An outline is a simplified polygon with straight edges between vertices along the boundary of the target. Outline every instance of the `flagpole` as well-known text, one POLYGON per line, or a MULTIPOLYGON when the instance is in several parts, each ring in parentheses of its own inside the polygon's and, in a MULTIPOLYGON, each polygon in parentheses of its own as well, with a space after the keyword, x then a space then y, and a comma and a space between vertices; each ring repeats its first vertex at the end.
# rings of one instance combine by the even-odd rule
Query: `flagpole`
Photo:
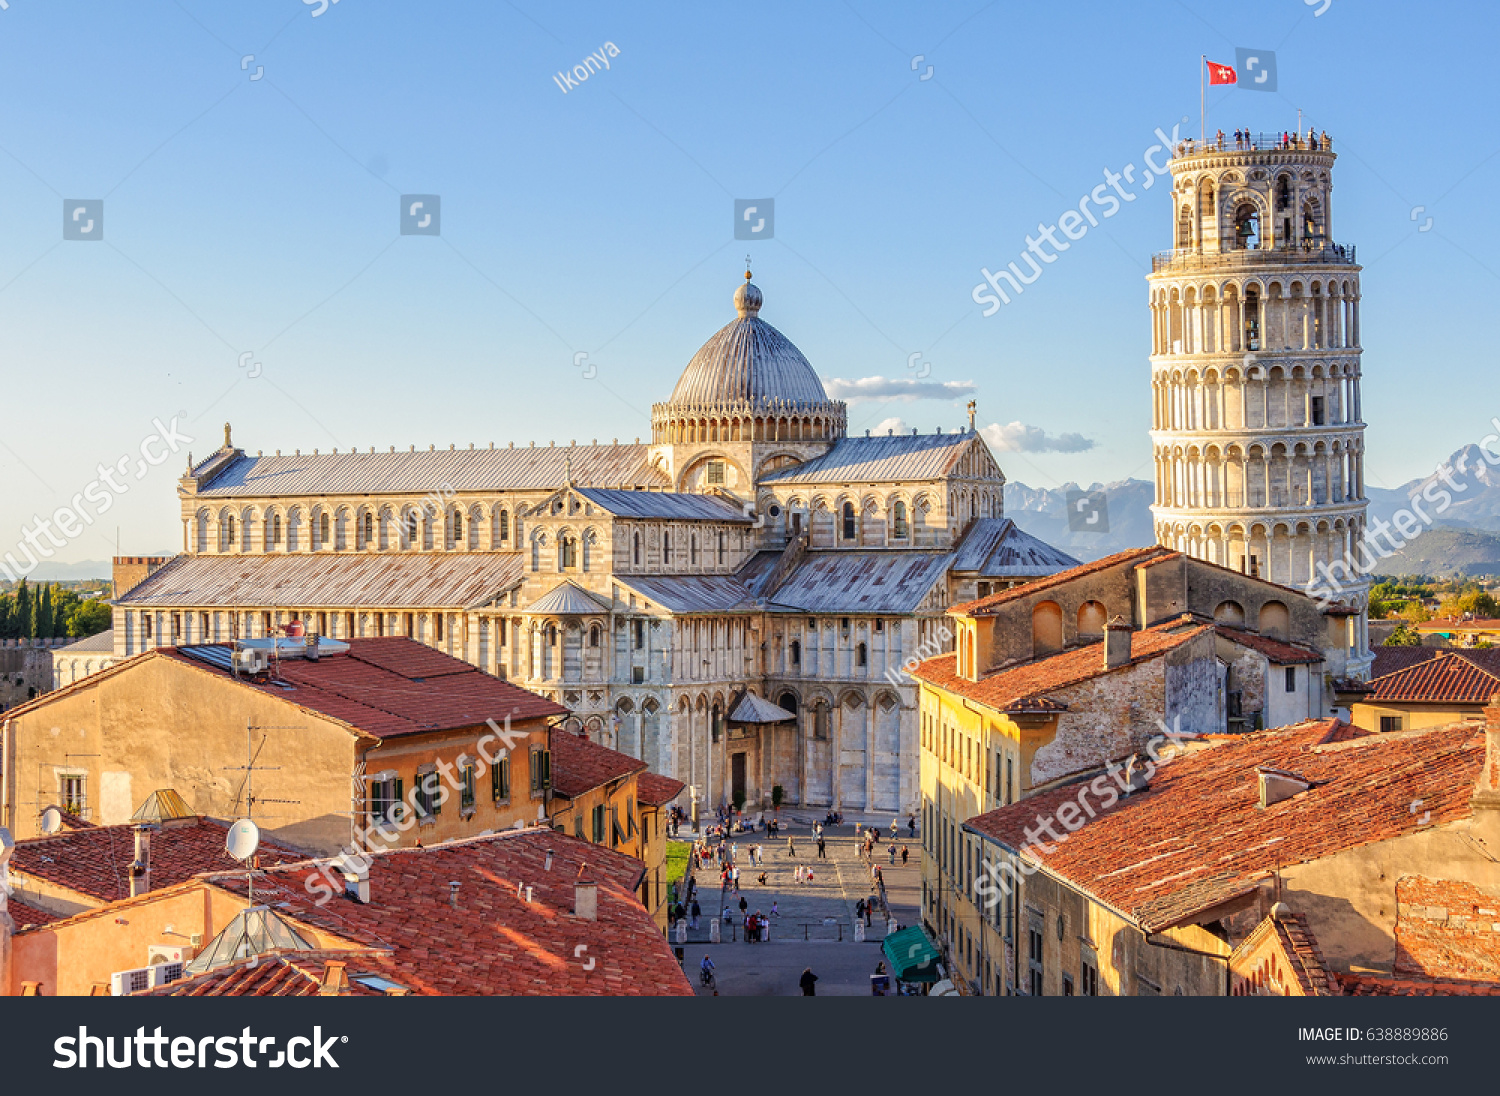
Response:
POLYGON ((1206 70, 1206 55, 1200 55, 1200 143, 1206 142, 1206 118, 1204 74, 1206 70))

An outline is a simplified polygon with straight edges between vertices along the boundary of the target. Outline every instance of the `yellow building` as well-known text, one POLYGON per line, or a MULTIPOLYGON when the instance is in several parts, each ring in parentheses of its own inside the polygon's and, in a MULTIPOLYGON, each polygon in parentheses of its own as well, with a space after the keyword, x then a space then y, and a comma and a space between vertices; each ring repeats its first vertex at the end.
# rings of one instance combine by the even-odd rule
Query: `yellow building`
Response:
POLYGON ((1362 729, 1388 733, 1443 725, 1459 721, 1484 722, 1483 707, 1500 691, 1500 651, 1421 648, 1380 648, 1376 650, 1374 674, 1366 685, 1367 692, 1352 705, 1352 723, 1362 729))
POLYGON ((250 672, 234 663, 235 648, 214 644, 150 650, 5 713, 0 724, 0 821, 19 839, 39 835, 43 812, 53 806, 99 826, 129 822, 141 801, 157 790, 174 789, 193 814, 224 819, 253 816, 267 836, 307 852, 323 853, 432 843, 546 821, 548 723, 567 709, 412 640, 386 638, 290 645, 268 667, 250 672))
POLYGON ((552 780, 551 821, 554 829, 634 857, 646 866, 638 888, 641 901, 664 932, 668 925, 667 890, 665 879, 666 841, 665 809, 686 787, 682 782, 647 772, 645 763, 595 742, 561 726, 551 731, 552 780))

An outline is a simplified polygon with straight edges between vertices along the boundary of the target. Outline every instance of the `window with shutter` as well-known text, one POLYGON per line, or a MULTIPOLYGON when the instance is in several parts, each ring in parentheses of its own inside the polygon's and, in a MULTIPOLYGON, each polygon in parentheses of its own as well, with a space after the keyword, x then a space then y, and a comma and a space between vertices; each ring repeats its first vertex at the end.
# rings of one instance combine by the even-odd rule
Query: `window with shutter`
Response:
POLYGON ((492 781, 492 797, 495 803, 509 802, 510 796, 510 761, 508 756, 497 759, 491 769, 492 781))

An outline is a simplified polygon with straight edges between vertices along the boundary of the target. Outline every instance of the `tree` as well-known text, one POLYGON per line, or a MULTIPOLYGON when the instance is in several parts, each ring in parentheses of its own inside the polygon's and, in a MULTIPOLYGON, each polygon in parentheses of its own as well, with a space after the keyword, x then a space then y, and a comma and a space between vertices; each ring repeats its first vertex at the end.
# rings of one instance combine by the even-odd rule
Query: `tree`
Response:
POLYGON ((14 629, 15 624, 13 609, 13 599, 9 593, 0 595, 0 638, 15 638, 17 634, 14 629))
POLYGON ((33 626, 34 622, 32 592, 25 578, 21 578, 15 593, 15 612, 17 636, 24 638, 34 636, 33 626))
POLYGON ((48 583, 41 586, 39 592, 34 613, 34 634, 39 637, 50 637, 54 635, 54 621, 52 595, 54 584, 48 583))
POLYGON ((1419 601, 1411 601, 1399 614, 1403 620, 1411 624, 1423 623, 1432 619, 1432 613, 1419 601))
POLYGON ((112 611, 109 605, 96 599, 90 599, 81 603, 73 610, 67 623, 67 635, 74 637, 87 637, 109 629, 112 625, 112 611))
POLYGON ((1421 646, 1421 635, 1406 622, 1401 622, 1385 640, 1383 645, 1397 647, 1401 646, 1416 647, 1421 646))

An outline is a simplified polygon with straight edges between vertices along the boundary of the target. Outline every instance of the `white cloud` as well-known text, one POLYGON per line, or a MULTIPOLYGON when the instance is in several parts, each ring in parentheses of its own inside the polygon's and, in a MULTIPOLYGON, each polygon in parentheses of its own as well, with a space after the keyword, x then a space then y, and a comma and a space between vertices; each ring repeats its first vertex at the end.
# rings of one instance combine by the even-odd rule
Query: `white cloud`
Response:
POLYGON ((914 402, 920 400, 953 400, 972 396, 977 390, 977 385, 971 381, 933 382, 909 378, 886 378, 879 375, 851 380, 838 378, 824 379, 824 386, 830 398, 854 402, 882 399, 889 399, 905 402, 914 402))
POLYGON ((910 429, 901 417, 892 417, 881 421, 873 427, 871 431, 873 436, 885 436, 890 432, 899 435, 908 434, 910 429))
POLYGON ((980 432, 994 449, 1001 451, 1077 453, 1092 449, 1096 442, 1077 433, 1066 433, 1058 435, 1049 435, 1041 428, 1016 421, 1003 425, 997 423, 981 428, 980 432))

